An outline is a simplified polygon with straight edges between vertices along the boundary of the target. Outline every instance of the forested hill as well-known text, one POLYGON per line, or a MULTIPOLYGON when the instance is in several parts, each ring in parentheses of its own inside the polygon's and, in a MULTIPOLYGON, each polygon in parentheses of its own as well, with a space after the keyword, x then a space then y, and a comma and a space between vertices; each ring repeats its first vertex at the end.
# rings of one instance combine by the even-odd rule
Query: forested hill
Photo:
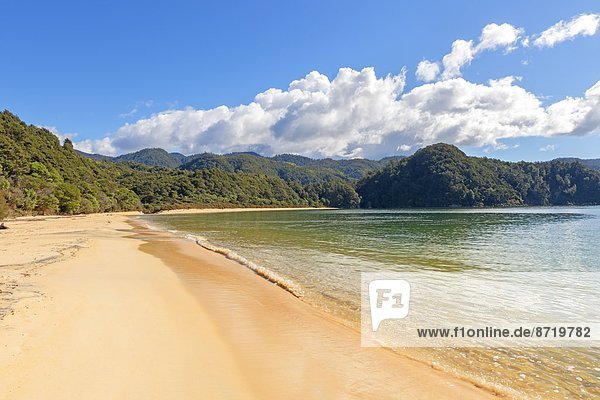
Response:
POLYGON ((256 153, 250 152, 233 153, 222 155, 207 153, 185 156, 179 153, 171 153, 159 148, 149 148, 115 157, 111 157, 94 154, 79 153, 90 158, 108 160, 118 162, 135 162, 151 166, 162 166, 189 170, 208 169, 214 168, 229 172, 239 172, 256 173, 279 177, 287 181, 294 180, 304 184, 319 182, 332 179, 358 180, 364 177, 367 173, 382 167, 390 161, 402 157, 389 157, 379 161, 363 159, 338 160, 330 159, 314 159, 298 155, 284 154, 271 157, 264 157, 256 153))
POLYGON ((8 111, 0 112, 0 220, 7 215, 42 214, 66 214, 132 210, 156 211, 169 208, 249 206, 330 206, 344 208, 361 207, 421 207, 600 204, 600 172, 593 171, 579 162, 510 163, 486 158, 469 157, 454 146, 442 144, 429 146, 406 158, 379 161, 361 160, 317 160, 295 155, 284 155, 268 158, 252 153, 237 153, 226 155, 205 154, 188 157, 158 149, 149 149, 120 157, 117 161, 101 156, 82 156, 68 139, 61 145, 57 137, 47 130, 26 124, 8 111), (147 166, 148 161, 162 166, 147 166))
POLYGON ((455 146, 444 144, 436 144, 419 150, 412 156, 390 164, 360 181, 357 186, 357 191, 361 197, 361 206, 375 208, 476 206, 565 205, 600 204, 600 173, 592 170, 577 162, 569 163, 558 161, 533 163, 527 162, 510 163, 488 158, 468 157, 455 146))
POLYGON ((563 162, 568 163, 578 162, 593 170, 600 171, 600 159, 590 159, 570 158, 559 158, 555 160, 563 162))
POLYGON ((161 209, 210 206, 215 207, 242 206, 319 206, 354 207, 358 205, 359 199, 352 186, 343 180, 333 179, 303 185, 296 181, 286 181, 278 177, 259 173, 230 172, 217 169, 206 169, 193 171, 162 167, 152 167, 136 163, 118 163, 84 157, 74 150, 71 142, 67 139, 62 146, 57 137, 48 130, 25 124, 16 116, 4 110, 0 115, 0 221, 5 215, 40 214, 66 214, 134 210, 156 211, 161 209))

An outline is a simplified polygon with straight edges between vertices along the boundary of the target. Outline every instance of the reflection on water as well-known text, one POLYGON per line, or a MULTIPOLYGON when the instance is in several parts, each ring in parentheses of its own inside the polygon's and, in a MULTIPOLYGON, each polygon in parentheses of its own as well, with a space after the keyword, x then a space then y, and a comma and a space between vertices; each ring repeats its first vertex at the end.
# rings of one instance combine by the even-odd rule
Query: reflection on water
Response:
MULTIPOLYGON (((307 301, 354 322, 358 322, 360 303, 360 272, 388 270, 395 271, 447 271, 458 274, 487 270, 513 272, 600 271, 600 207, 552 208, 441 210, 338 210, 226 213, 214 214, 157 216, 147 217, 150 223, 203 236, 216 245, 232 249, 244 257, 301 285, 307 301)), ((489 385, 511 388, 532 398, 555 399, 600 397, 599 349, 507 349, 407 349, 412 355, 489 385)))

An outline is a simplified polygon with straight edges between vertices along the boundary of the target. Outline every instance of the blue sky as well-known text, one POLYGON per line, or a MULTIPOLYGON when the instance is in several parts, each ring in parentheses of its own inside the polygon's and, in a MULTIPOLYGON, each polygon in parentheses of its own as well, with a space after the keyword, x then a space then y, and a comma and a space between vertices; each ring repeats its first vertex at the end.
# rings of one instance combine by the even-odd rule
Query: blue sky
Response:
MULTIPOLYGON (((561 156, 600 157, 600 138, 596 127, 566 133, 570 128, 540 128, 540 135, 512 129, 484 139, 478 134, 465 140, 463 131, 442 129, 425 138, 421 133, 432 126, 414 123, 397 129, 393 127, 406 119, 402 113, 397 120, 381 122, 388 114, 369 111, 343 117, 332 128, 320 118, 326 114, 328 120, 341 111, 328 108, 317 110, 312 95, 284 111, 296 119, 288 119, 278 110, 240 110, 232 111, 236 106, 254 103, 256 95, 276 87, 290 98, 289 84, 314 70, 334 81, 340 68, 347 67, 358 74, 347 79, 358 88, 372 76, 359 71, 373 66, 376 78, 382 82, 376 90, 386 91, 385 75, 400 76, 406 67, 404 81, 391 90, 400 97, 427 83, 414 77, 418 63, 426 59, 440 64, 456 39, 473 40, 475 45, 486 25, 506 23, 524 30, 516 44, 480 53, 453 78, 466 81, 472 86, 446 88, 443 92, 462 97, 462 90, 487 90, 490 80, 516 75, 515 85, 538 98, 543 109, 570 96, 580 98, 600 80, 600 34, 580 35, 547 47, 521 46, 523 38, 536 36, 561 20, 567 22, 578 15, 600 13, 598 1, 506 1, 502 2, 434 1, 425 3, 390 1, 363 2, 353 1, 170 2, 134 1, 123 2, 3 1, 0 28, 5 50, 0 53, 0 107, 14 112, 27 122, 53 128, 62 135, 70 135, 85 150, 118 153, 156 145, 183 152, 252 150, 296 152, 314 156, 375 156, 409 153, 432 140, 454 142, 469 153, 507 159, 543 160, 561 156), (213 112, 220 115, 207 117, 197 111, 210 110, 223 105, 231 112, 213 112), (320 115, 299 115, 307 109, 320 115), (365 115, 373 115, 374 121, 364 122, 365 115)), ((363 107, 367 104, 377 104, 377 98, 351 100, 342 107, 363 107)), ((588 99, 584 106, 597 114, 598 103, 588 99)), ((438 92, 427 94, 428 102, 441 96, 438 92)), ((435 124, 443 117, 427 111, 435 124)), ((468 123, 460 129, 474 129, 468 123)), ((535 126, 547 127, 546 121, 535 126)))

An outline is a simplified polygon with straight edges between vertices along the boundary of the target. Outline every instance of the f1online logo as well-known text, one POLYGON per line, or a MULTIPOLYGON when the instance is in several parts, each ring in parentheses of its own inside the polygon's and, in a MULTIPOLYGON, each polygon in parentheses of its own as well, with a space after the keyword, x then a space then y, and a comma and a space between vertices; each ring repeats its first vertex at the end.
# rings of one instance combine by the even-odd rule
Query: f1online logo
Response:
POLYGON ((401 319, 406 317, 409 311, 410 291, 410 284, 404 280, 374 280, 369 283, 369 295, 371 315, 372 329, 374 332, 378 330, 380 324, 383 320, 390 319, 401 319))

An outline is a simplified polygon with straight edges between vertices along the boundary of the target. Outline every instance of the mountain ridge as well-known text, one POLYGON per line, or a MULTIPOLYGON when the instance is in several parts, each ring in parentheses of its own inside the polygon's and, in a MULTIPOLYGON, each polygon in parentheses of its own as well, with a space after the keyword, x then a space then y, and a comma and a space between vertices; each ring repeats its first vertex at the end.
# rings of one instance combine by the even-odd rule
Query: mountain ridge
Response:
POLYGON ((424 207, 456 207, 578 205, 600 204, 600 173, 589 168, 578 162, 564 162, 555 160, 547 162, 510 162, 482 157, 470 157, 455 146, 446 144, 435 144, 419 150, 410 157, 389 163, 383 168, 369 175, 358 182, 356 189, 361 198, 361 207, 375 208, 424 207))
POLYGON ((293 179, 303 183, 319 181, 325 179, 341 179, 358 180, 364 177, 369 172, 383 166, 389 161, 403 158, 403 156, 391 156, 378 161, 359 158, 336 160, 330 158, 316 159, 294 154, 283 154, 267 157, 254 152, 238 152, 225 154, 203 153, 186 156, 180 153, 170 153, 160 148, 146 148, 138 151, 114 157, 79 152, 82 156, 91 158, 117 162, 135 162, 150 166, 159 166, 191 170, 217 168, 231 172, 264 173, 271 176, 278 176, 284 179, 293 179))
POLYGON ((188 157, 156 148, 121 156, 118 162, 100 155, 85 156, 74 150, 72 142, 67 138, 61 146, 58 138, 48 130, 24 123, 15 115, 3 110, 0 114, 0 220, 7 212, 13 215, 42 214, 69 214, 134 210, 153 212, 165 209, 199 207, 246 207, 327 206, 343 208, 447 207, 517 206, 532 205, 577 205, 600 204, 600 172, 592 170, 577 160, 541 162, 509 162, 486 158, 468 156, 455 146, 447 144, 430 145, 407 157, 381 161, 359 159, 349 160, 315 159, 287 154, 271 157, 246 152, 221 155, 206 153, 188 157), (170 164, 174 161, 180 165, 176 168, 167 166, 145 165, 139 161, 170 164))

